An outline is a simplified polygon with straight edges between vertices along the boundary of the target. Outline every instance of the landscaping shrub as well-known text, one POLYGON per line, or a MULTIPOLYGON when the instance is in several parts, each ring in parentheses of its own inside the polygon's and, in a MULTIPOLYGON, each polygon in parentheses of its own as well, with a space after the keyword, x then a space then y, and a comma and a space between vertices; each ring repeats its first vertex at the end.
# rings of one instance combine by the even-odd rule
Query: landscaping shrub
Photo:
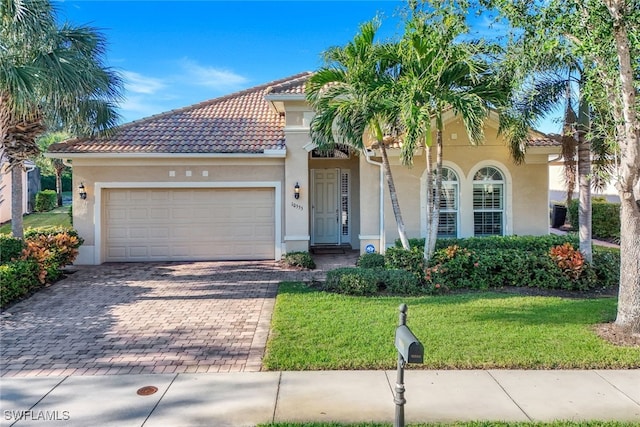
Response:
POLYGON ((417 278, 413 273, 404 270, 395 269, 391 270, 384 270, 383 281, 383 286, 389 293, 397 295, 416 295, 426 290, 422 286, 422 281, 417 278))
POLYGON ((328 271, 325 286, 326 290, 350 295, 363 296, 373 295, 377 293, 381 287, 383 280, 384 272, 383 270, 354 267, 347 267, 328 271))
POLYGON ((297 267, 311 269, 315 269, 316 267, 315 263, 312 258, 309 252, 291 252, 284 255, 283 261, 286 266, 293 267, 297 267))
POLYGON ((46 283, 54 281, 61 276, 61 268, 72 263, 77 256, 79 247, 83 242, 75 230, 62 228, 50 228, 48 229, 30 229, 25 232, 25 240, 23 240, 0 236, 0 254, 4 264, 0 265, 1 305, 3 307, 29 294, 46 283))
POLYGON ((9 262, 13 259, 17 259, 21 256, 22 250, 24 247, 24 240, 5 235, 0 235, 0 264, 4 264, 9 262))
POLYGON ((44 190, 37 193, 35 199, 35 210, 38 212, 45 212, 50 211, 57 207, 57 193, 52 190, 44 190))
POLYGON ((549 254, 551 258, 561 270, 566 277, 576 280, 579 279, 586 266, 585 260, 583 255, 580 251, 575 249, 570 243, 564 243, 566 244, 556 246, 550 249, 549 254))
POLYGON ((377 253, 365 253, 360 256, 356 262, 356 266, 363 268, 383 268, 385 264, 385 256, 381 254, 377 253))
MULTIPOLYGON (((569 235, 557 235, 551 234, 543 236, 496 236, 478 237, 462 238, 458 239, 454 238, 439 238, 436 242, 436 250, 443 249, 454 245, 472 250, 503 249, 515 249, 543 253, 547 253, 551 247, 564 244, 568 242, 575 246, 579 245, 577 236, 569 235)), ((412 248, 423 250, 424 246, 424 238, 420 239, 408 239, 412 248)), ((398 248, 403 247, 398 239, 394 245, 398 248)))
MULTIPOLYGON (((605 198, 592 198, 592 237, 601 239, 619 241, 620 237, 620 204, 607 202, 605 198)), ((569 207, 569 211, 571 220, 571 225, 573 230, 578 230, 578 210, 579 200, 573 199, 569 207)))
POLYGON ((620 255, 619 251, 606 250, 598 248, 593 253, 593 268, 595 271, 598 283, 602 287, 613 287, 619 285, 620 275, 620 255))
POLYGON ((4 265, 0 265, 0 307, 4 308, 10 303, 27 295, 32 291, 36 289, 40 286, 38 279, 39 266, 35 260, 17 260, 4 265))
POLYGON ((424 263, 423 250, 418 247, 413 247, 408 251, 400 247, 391 247, 386 250, 384 257, 386 269, 401 269, 411 272, 418 280, 423 281, 424 279, 424 263))
POLYGON ((28 244, 31 240, 33 246, 49 250, 52 257, 52 262, 56 264, 61 268, 74 262, 78 254, 78 249, 85 240, 79 237, 77 231, 73 229, 59 228, 50 228, 48 229, 30 229, 25 232, 25 240, 28 244))

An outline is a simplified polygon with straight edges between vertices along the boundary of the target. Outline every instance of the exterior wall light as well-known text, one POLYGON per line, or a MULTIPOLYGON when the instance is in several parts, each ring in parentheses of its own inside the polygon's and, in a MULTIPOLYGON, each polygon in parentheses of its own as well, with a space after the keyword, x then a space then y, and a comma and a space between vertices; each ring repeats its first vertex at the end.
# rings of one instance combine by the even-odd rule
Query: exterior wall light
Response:
POLYGON ((87 198, 87 193, 85 187, 83 183, 81 183, 78 187, 78 193, 81 199, 84 200, 87 198))
POLYGON ((295 199, 299 199, 300 195, 300 187, 297 181, 294 187, 294 197, 295 199))

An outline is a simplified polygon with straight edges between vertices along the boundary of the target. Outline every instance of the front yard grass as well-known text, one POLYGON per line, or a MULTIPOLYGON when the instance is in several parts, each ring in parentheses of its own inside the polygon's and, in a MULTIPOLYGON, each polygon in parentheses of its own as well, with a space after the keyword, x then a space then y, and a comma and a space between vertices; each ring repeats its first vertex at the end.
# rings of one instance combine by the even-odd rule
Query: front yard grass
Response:
MULTIPOLYGON (((471 422, 439 423, 431 423, 407 424, 411 427, 628 427, 637 426, 638 423, 610 421, 605 422, 601 421, 569 421, 541 422, 505 422, 483 421, 473 421, 471 422)), ((292 423, 285 422, 281 423, 260 424, 259 427, 392 427, 391 423, 354 423, 350 424, 317 422, 303 423, 292 423)))
POLYGON ((314 290, 301 283, 289 282, 280 284, 272 321, 272 330, 263 364, 268 370, 386 369, 395 369, 396 361, 394 334, 398 319, 398 307, 402 302, 408 305, 408 325, 424 346, 424 364, 411 368, 434 369, 613 369, 640 368, 640 347, 616 347, 598 337, 593 330, 595 324, 613 321, 616 311, 616 298, 571 298, 523 296, 493 292, 472 292, 452 295, 413 297, 353 297, 314 290))
MULTIPOLYGON (((69 206, 62 206, 54 209, 48 212, 32 213, 23 217, 24 228, 57 227, 62 227, 71 228, 70 218, 68 214, 69 206)), ((0 226, 0 234, 11 234, 11 220, 0 226)))

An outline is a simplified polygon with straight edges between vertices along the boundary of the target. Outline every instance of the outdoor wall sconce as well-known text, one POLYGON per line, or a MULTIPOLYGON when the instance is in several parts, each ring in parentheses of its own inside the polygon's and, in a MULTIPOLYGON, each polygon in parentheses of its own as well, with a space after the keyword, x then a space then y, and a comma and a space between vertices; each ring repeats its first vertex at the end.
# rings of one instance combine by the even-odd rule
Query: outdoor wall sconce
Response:
POLYGON ((78 187, 78 193, 81 199, 84 200, 87 198, 87 193, 85 187, 83 183, 81 183, 78 187))
POLYGON ((294 187, 294 197, 295 199, 299 199, 300 195, 300 187, 297 181, 294 187))

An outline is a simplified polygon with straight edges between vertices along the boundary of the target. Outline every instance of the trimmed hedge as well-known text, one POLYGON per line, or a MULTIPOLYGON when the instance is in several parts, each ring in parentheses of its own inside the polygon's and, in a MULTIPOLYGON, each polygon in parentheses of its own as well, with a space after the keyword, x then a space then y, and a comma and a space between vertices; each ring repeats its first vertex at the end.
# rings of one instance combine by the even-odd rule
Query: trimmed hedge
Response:
POLYGON ((29 260, 17 260, 7 264, 0 265, 0 307, 5 307, 9 304, 26 296, 41 286, 38 279, 39 265, 35 260, 27 259, 29 260))
POLYGON ((25 245, 23 239, 16 238, 6 235, 0 235, 0 264, 4 264, 9 262, 13 259, 19 258, 25 245))
POLYGON ((356 267, 367 268, 383 268, 385 264, 385 256, 381 254, 377 253, 367 253, 360 255, 356 263, 356 267))
MULTIPOLYGON (((592 198, 592 235, 594 238, 620 240, 620 203, 608 203, 605 198, 592 198)), ((570 204, 569 208, 572 230, 578 230, 578 207, 579 201, 575 198, 570 204)))
MULTIPOLYGON (((541 236, 494 236, 462 238, 439 238, 436 242, 436 250, 442 249, 456 245, 460 247, 474 250, 497 249, 515 249, 542 253, 546 253, 551 247, 564 244, 568 242, 574 246, 579 244, 578 237, 574 235, 559 235, 552 234, 541 236)), ((412 249, 424 249, 425 238, 413 238, 408 240, 412 249)), ((398 239, 395 243, 395 247, 402 248, 402 245, 398 239)))
POLYGON ((325 286, 325 290, 345 294, 359 296, 368 296, 377 294, 380 292, 386 292, 397 295, 413 295, 424 293, 421 282, 410 272, 404 270, 394 269, 388 270, 377 268, 346 267, 328 271, 325 286))
POLYGON ((47 212, 52 210, 57 207, 57 193, 53 190, 44 190, 37 193, 35 199, 35 210, 38 212, 47 212))

